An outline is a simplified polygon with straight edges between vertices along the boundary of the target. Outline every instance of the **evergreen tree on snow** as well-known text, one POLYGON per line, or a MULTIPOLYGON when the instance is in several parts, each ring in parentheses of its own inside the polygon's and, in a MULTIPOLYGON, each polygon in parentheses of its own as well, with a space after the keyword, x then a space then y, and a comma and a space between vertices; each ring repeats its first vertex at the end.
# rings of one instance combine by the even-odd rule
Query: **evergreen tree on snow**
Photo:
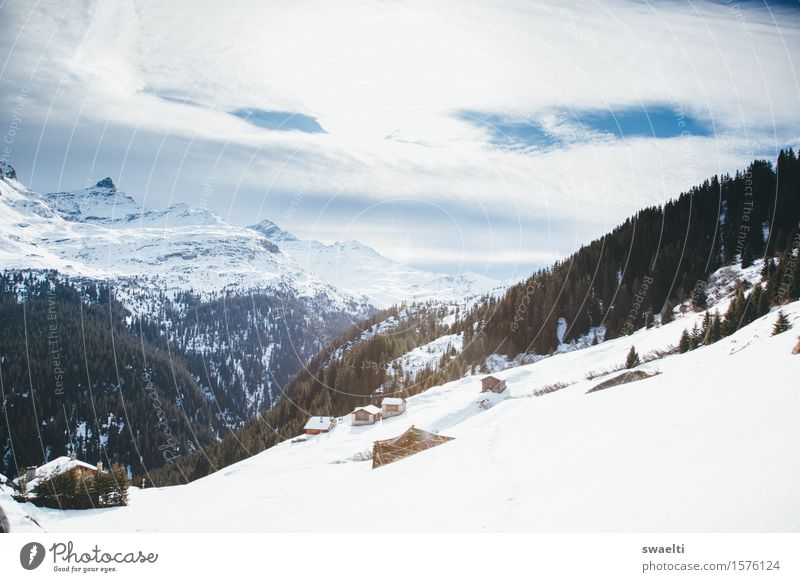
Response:
POLYGON ((648 329, 652 328, 654 323, 654 315, 652 307, 650 306, 645 314, 644 319, 645 327, 648 329))
POLYGON ((714 315, 709 317, 707 326, 704 337, 704 344, 709 345, 718 341, 722 338, 722 323, 720 315, 718 311, 715 311, 714 315))
POLYGON ((661 324, 664 325, 674 320, 673 307, 672 303, 668 299, 664 305, 661 311, 661 324))
POLYGON ((679 353, 686 353, 692 349, 692 345, 691 338, 687 329, 684 329, 681 335, 679 343, 679 353))
POLYGON ((692 293, 692 304, 696 311, 704 310, 707 306, 707 294, 705 289, 702 285, 698 284, 695 288, 692 293))
POLYGON ((701 330, 695 322, 690 335, 691 343, 691 348, 689 349, 694 349, 698 347, 702 342, 703 334, 701 330))
POLYGON ((788 331, 792 327, 789 321, 787 316, 780 310, 778 312, 776 321, 773 327, 772 336, 788 331))
POLYGON ((741 321, 744 309, 745 301, 743 292, 740 288, 735 297, 730 303, 725 315, 722 327, 722 334, 726 337, 737 331, 741 321))
POLYGON ((628 369, 634 368, 640 364, 640 359, 638 354, 636 351, 634 346, 631 346, 630 351, 629 351, 626 359, 625 366, 628 369))

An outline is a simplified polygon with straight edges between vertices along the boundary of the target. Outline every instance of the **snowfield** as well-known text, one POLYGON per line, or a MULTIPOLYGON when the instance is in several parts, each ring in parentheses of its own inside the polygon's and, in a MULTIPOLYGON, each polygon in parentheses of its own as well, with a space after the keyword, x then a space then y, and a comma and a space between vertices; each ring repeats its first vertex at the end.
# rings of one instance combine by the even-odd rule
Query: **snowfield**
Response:
POLYGON ((50 532, 147 531, 635 531, 725 532, 800 531, 800 356, 791 353, 800 332, 800 302, 783 307, 794 327, 788 332, 771 337, 776 310, 716 344, 642 364, 639 369, 657 376, 588 394, 589 389, 621 372, 587 380, 588 373, 611 369, 623 362, 632 344, 642 356, 677 344, 681 331, 700 321, 703 314, 683 314, 670 324, 496 373, 509 387, 480 406, 480 376, 467 377, 427 391, 408 400, 407 413, 371 426, 351 427, 342 421, 333 432, 279 445, 189 485, 145 490, 132 489, 128 508, 57 512, 14 503, 5 494, 0 499, 17 531, 39 529, 26 515, 50 532), (370 461, 354 461, 377 440, 396 436, 412 425, 456 438, 455 440, 373 471, 370 461), (533 392, 559 382, 569 386, 537 398, 533 392))

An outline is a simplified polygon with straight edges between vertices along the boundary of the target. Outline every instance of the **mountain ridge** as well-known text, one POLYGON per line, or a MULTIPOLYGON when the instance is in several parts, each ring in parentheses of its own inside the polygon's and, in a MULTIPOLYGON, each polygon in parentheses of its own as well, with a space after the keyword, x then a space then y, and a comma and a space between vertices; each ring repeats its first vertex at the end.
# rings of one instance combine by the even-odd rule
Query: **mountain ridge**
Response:
POLYGON ((381 254, 373 248, 357 240, 336 241, 329 244, 314 240, 302 240, 267 219, 249 227, 261 233, 304 268, 339 288, 354 294, 363 293, 370 303, 378 307, 385 307, 403 302, 424 301, 434 298, 444 301, 450 301, 477 296, 500 290, 512 284, 512 281, 500 281, 466 270, 456 275, 426 271, 401 263, 381 254))
POLYGON ((213 211, 177 203, 155 210, 138 203, 134 197, 118 188, 109 176, 90 187, 72 191, 38 194, 16 180, 13 168, 6 164, 0 189, 0 223, 4 228, 0 240, 0 269, 54 269, 73 276, 122 281, 137 278, 174 291, 190 290, 214 296, 232 289, 245 293, 251 290, 275 289, 329 302, 332 306, 365 316, 369 307, 440 297, 450 287, 450 295, 480 295, 501 284, 489 277, 445 275, 414 269, 386 257, 359 241, 347 241, 326 245, 317 241, 302 241, 268 219, 246 228, 229 224, 213 211), (373 264, 368 276, 354 279, 354 273, 364 267, 364 261, 373 264))

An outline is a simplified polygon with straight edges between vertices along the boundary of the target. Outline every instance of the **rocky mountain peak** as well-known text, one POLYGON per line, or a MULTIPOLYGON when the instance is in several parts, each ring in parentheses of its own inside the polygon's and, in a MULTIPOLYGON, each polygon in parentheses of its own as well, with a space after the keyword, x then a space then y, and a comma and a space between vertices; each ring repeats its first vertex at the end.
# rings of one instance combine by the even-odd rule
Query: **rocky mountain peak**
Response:
POLYGON ((116 186, 110 177, 106 177, 95 184, 95 188, 101 188, 113 190, 116 190, 116 186))
POLYGON ((4 161, 0 160, 0 178, 16 179, 16 173, 14 169, 11 165, 4 161))
POLYGON ((296 241, 297 239, 294 235, 282 229, 270 220, 265 219, 256 224, 249 227, 252 230, 254 230, 262 234, 272 241, 284 242, 285 241, 296 241))

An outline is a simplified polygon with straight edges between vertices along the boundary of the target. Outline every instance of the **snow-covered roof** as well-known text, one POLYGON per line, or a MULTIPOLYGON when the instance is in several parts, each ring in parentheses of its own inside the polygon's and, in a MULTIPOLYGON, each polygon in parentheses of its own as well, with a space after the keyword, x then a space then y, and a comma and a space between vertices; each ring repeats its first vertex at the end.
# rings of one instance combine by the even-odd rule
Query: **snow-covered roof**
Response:
POLYGON ((331 417, 315 416, 310 418, 304 427, 304 430, 321 430, 325 431, 330 429, 333 423, 334 419, 331 417))
POLYGON ((74 460, 68 456, 61 456, 37 468, 36 473, 37 478, 39 477, 50 476, 68 471, 76 467, 81 467, 89 469, 96 470, 96 466, 76 459, 74 460))
POLYGON ((353 412, 360 411, 358 410, 363 410, 373 415, 381 412, 381 409, 373 405, 368 405, 366 406, 356 407, 353 412))
POLYGON ((389 405, 400 405, 404 403, 406 401, 402 398, 390 397, 385 397, 382 402, 382 404, 389 405))
MULTIPOLYGON (((80 467, 86 469, 97 470, 97 466, 66 456, 60 456, 47 463, 36 468, 35 477, 27 482, 27 487, 30 492, 41 480, 66 472, 76 467, 80 467)), ((18 483, 20 478, 16 478, 13 483, 18 483)))

